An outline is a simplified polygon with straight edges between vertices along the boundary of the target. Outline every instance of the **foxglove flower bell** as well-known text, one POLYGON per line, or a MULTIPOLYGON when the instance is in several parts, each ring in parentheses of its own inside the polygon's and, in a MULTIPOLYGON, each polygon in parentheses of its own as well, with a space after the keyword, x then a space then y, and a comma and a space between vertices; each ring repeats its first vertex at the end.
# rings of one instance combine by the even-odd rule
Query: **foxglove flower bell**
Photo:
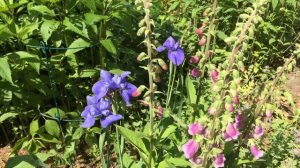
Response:
POLYGON ((254 137, 256 138, 260 138, 263 134, 263 129, 261 125, 259 125, 255 127, 254 132, 254 137))
POLYGON ((205 134, 205 130, 206 128, 199 123, 197 122, 193 123, 189 125, 188 133, 191 135, 195 135, 200 134, 198 135, 203 135, 205 134))
POLYGON ((180 46, 180 42, 175 42, 174 38, 170 36, 164 43, 163 45, 158 47, 157 50, 157 52, 161 52, 167 49, 168 51, 168 58, 174 65, 178 66, 182 64, 184 59, 184 52, 180 46))
POLYGON ((250 148, 250 150, 252 154, 253 155, 255 160, 256 160, 262 157, 263 155, 263 151, 259 150, 255 145, 252 145, 250 148))
POLYGON ((225 139, 225 141, 229 141, 237 139, 239 135, 240 134, 238 130, 234 125, 234 124, 230 122, 227 126, 226 129, 225 134, 224 132, 223 136, 225 139))
POLYGON ((195 158, 194 157, 196 153, 197 153, 199 148, 199 144, 195 141, 192 139, 190 139, 187 143, 182 146, 183 151, 186 158, 189 159, 195 158))
POLYGON ((213 164, 215 168, 217 168, 224 167, 224 163, 226 159, 225 158, 224 154, 218 154, 217 157, 216 156, 213 160, 213 164))

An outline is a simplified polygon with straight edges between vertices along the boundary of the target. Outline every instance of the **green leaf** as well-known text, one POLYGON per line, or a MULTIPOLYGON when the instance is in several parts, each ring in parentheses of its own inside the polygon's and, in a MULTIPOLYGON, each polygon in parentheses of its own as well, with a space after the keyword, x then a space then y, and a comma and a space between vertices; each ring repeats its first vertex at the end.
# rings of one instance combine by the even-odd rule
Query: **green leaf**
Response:
POLYGON ((84 49, 86 49, 83 47, 89 47, 90 43, 88 42, 87 42, 81 38, 78 38, 80 39, 75 39, 77 40, 73 41, 73 43, 68 47, 73 49, 68 49, 65 54, 68 56, 84 49), (74 49, 75 48, 77 49, 74 49))
POLYGON ((138 135, 143 133, 139 133, 136 131, 132 131, 124 127, 118 126, 117 127, 117 128, 120 132, 122 136, 126 139, 139 150, 144 153, 147 154, 149 153, 140 135, 138 135))
POLYGON ((60 141, 56 139, 56 138, 51 135, 47 134, 44 134, 40 133, 39 136, 41 139, 42 140, 46 142, 55 143, 60 143, 60 141))
POLYGON ((47 167, 36 155, 30 154, 31 155, 16 156, 9 159, 6 164, 6 168, 30 168, 43 167, 47 167))
POLYGON ((58 21, 52 20, 44 20, 44 22, 42 24, 40 29, 41 35, 42 36, 44 41, 47 41, 51 36, 53 31, 57 29, 60 23, 58 21))
POLYGON ((33 138, 34 136, 35 135, 37 130, 39 129, 39 125, 38 120, 33 120, 30 125, 30 133, 33 138))
POLYGON ((10 59, 14 61, 22 60, 23 61, 27 61, 32 68, 35 69, 38 74, 39 74, 40 66, 40 59, 38 55, 32 54, 27 52, 21 51, 16 51, 18 52, 14 52, 6 54, 8 57, 10 59))
POLYGON ((177 127, 173 125, 169 125, 161 134, 161 137, 160 137, 162 140, 166 138, 176 131, 177 127))
POLYGON ((50 10, 47 6, 41 5, 36 5, 38 6, 34 6, 28 9, 34 11, 35 11, 42 14, 42 15, 46 15, 55 16, 55 14, 54 10, 50 10))
POLYGON ((86 26, 86 24, 82 21, 77 21, 76 23, 72 23, 69 18, 66 17, 64 21, 63 20, 63 24, 66 28, 66 30, 69 30, 76 33, 77 34, 86 38, 89 39, 88 32, 86 26))
POLYGON ((0 76, 4 79, 10 82, 11 83, 13 83, 12 79, 11 72, 8 62, 7 58, 3 57, 5 58, 0 58, 0 76))
POLYGON ((279 0, 272 0, 272 7, 274 11, 277 6, 279 1, 279 0))
POLYGON ((45 128, 46 130, 49 134, 54 136, 58 138, 60 135, 60 130, 59 126, 57 122, 53 120, 46 120, 45 123, 45 128))
POLYGON ((72 140, 76 140, 80 139, 83 134, 83 128, 82 127, 78 127, 75 131, 73 135, 72 136, 72 140))
POLYGON ((58 117, 58 112, 60 116, 62 118, 66 117, 65 116, 65 112, 62 110, 58 108, 59 109, 55 108, 50 108, 52 109, 49 109, 46 113, 53 117, 58 117))
POLYGON ((118 54, 117 53, 117 51, 114 45, 110 39, 105 39, 107 40, 102 40, 100 41, 104 48, 110 53, 114 55, 118 54))
MULTIPOLYGON (((194 84, 193 85, 191 78, 190 80, 190 76, 187 76, 185 82, 186 87, 188 95, 188 99, 190 103, 195 104, 196 102, 197 97, 196 92, 196 90, 194 84)), ((198 96, 200 96, 199 94, 198 96)))
POLYGON ((102 20, 105 20, 109 18, 108 16, 103 15, 99 15, 92 13, 88 13, 84 14, 85 19, 87 24, 92 25, 102 20))
POLYGON ((7 112, 9 113, 5 113, 0 116, 0 124, 9 118, 10 118, 14 117, 18 115, 18 113, 17 113, 7 112))
POLYGON ((72 78, 89 78, 95 76, 99 71, 95 69, 82 69, 84 70, 80 70, 80 72, 78 72, 71 76, 68 77, 72 78))

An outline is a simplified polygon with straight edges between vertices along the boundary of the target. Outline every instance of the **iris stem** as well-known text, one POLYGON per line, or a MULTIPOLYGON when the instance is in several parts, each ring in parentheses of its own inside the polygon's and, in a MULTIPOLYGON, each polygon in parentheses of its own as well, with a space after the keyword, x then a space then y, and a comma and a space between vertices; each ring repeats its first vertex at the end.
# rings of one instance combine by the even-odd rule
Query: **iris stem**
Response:
POLYGON ((166 110, 168 106, 168 100, 170 95, 169 95, 171 87, 172 75, 173 71, 173 67, 171 62, 170 60, 169 67, 170 67, 169 72, 168 87, 167 92, 167 96, 166 101, 167 99, 166 104, 166 110))
POLYGON ((167 101, 167 105, 168 107, 172 96, 173 88, 176 75, 176 69, 175 65, 172 64, 171 66, 173 70, 174 68, 174 73, 172 75, 172 82, 170 87, 169 85, 170 89, 170 92, 168 93, 169 95, 167 101))

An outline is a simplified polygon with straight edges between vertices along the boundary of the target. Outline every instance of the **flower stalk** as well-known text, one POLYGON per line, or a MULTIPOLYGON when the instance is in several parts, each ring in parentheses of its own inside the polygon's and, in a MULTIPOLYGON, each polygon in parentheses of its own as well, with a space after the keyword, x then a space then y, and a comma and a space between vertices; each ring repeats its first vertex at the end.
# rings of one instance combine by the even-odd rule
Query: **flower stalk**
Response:
POLYGON ((148 66, 147 64, 149 83, 149 92, 150 90, 149 97, 149 103, 150 131, 150 137, 149 156, 148 165, 150 168, 154 165, 152 165, 153 153, 154 139, 153 141, 154 123, 154 105, 153 101, 154 97, 154 92, 153 73, 152 53, 151 40, 151 26, 150 11, 150 7, 151 3, 147 0, 144 0, 143 3, 144 4, 145 18, 146 29, 145 32, 146 42, 148 61, 148 66))

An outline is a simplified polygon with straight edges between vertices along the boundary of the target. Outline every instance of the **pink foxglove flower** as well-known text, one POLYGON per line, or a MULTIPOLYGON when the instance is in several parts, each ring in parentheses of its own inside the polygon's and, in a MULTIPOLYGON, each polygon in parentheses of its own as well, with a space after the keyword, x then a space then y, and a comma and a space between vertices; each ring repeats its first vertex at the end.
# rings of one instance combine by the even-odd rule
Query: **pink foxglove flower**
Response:
POLYGON ((200 57, 199 57, 195 55, 196 56, 191 56, 189 61, 191 64, 195 64, 199 62, 200 61, 200 57))
POLYGON ((237 139, 239 135, 240 134, 238 130, 234 125, 234 124, 230 122, 227 126, 226 129, 225 134, 224 132, 223 136, 225 139, 225 141, 229 141, 237 139))
POLYGON ((203 46, 206 42, 206 38, 203 36, 198 42, 198 44, 199 46, 203 46))
POLYGON ((204 161, 200 158, 196 156, 197 157, 194 157, 189 160, 192 164, 197 165, 201 165, 203 162, 204 161))
POLYGON ((234 126, 239 129, 242 129, 244 126, 245 119, 245 115, 242 113, 238 114, 236 114, 235 119, 235 121, 234 126))
POLYGON ((195 141, 192 139, 190 139, 187 143, 182 146, 183 151, 186 158, 189 159, 193 158, 198 151, 199 147, 199 144, 195 141))
POLYGON ((264 134, 263 129, 261 125, 259 125, 255 127, 254 132, 254 138, 260 138, 263 134, 263 132, 264 134))
POLYGON ((191 75, 191 76, 195 77, 199 77, 200 76, 200 72, 197 68, 193 68, 190 73, 191 75))
POLYGON ((215 168, 224 167, 224 163, 226 159, 225 158, 224 154, 218 154, 216 158, 213 159, 213 164, 215 168))
POLYGON ((252 145, 250 148, 250 150, 252 154, 253 155, 255 160, 256 160, 262 157, 263 155, 263 151, 259 150, 255 145, 252 145))
POLYGON ((214 83, 216 83, 218 79, 218 76, 219 74, 217 70, 213 70, 211 73, 211 78, 214 83))
POLYGON ((233 102, 237 105, 238 105, 240 101, 239 102, 239 97, 237 91, 234 91, 233 94, 233 102))
POLYGON ((205 133, 205 127, 200 124, 201 123, 196 122, 189 125, 188 133, 191 135, 198 135, 196 134, 204 135, 205 133))

